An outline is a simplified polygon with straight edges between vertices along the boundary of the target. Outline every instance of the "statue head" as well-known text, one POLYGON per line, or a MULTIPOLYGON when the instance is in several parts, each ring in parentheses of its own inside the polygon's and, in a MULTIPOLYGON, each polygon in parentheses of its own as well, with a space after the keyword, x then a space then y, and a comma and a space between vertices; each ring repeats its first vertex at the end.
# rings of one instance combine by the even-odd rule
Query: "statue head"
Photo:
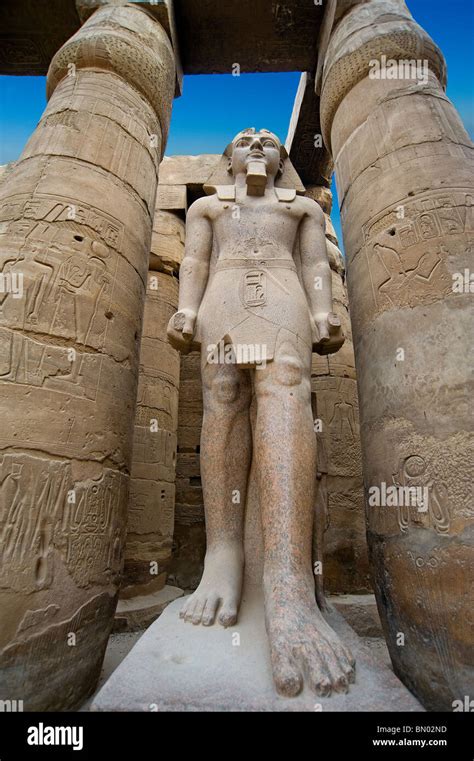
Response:
MULTIPOLYGON (((292 191, 304 196, 305 189, 293 167, 285 147, 274 133, 265 129, 257 131, 254 127, 238 132, 230 144, 226 148, 219 162, 203 187, 207 194, 214 194, 218 187, 234 186, 238 177, 244 175, 248 195, 262 195, 269 183, 277 189, 292 191)), ((225 192, 220 190, 221 195, 225 192)))
POLYGON ((228 171, 233 173, 234 177, 241 173, 248 173, 249 165, 255 162, 263 164, 265 168, 265 175, 276 178, 282 174, 284 162, 287 157, 286 149, 275 134, 265 129, 258 131, 254 128, 250 128, 241 131, 236 135, 228 149, 227 153, 229 157, 228 166, 228 171))

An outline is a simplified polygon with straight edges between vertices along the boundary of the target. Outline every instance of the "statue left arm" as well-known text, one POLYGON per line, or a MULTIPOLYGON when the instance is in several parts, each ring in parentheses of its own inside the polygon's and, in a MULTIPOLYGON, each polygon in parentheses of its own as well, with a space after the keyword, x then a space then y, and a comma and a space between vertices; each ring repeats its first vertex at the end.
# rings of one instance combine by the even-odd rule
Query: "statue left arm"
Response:
POLYGON ((311 316, 314 323, 314 350, 324 354, 335 352, 339 349, 344 340, 339 320, 333 312, 332 291, 332 277, 327 252, 325 232, 325 219, 324 214, 318 204, 310 199, 301 199, 305 205, 306 209, 300 227, 300 249, 302 277, 310 309, 311 316))

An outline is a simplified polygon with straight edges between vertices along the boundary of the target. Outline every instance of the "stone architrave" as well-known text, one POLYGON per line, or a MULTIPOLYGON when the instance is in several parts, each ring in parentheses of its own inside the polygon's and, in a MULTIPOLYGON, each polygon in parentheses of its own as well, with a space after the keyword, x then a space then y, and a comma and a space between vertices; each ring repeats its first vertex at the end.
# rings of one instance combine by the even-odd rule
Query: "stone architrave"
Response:
POLYGON ((179 309, 168 325, 169 342, 183 353, 200 347, 204 413, 201 441, 201 469, 206 517, 207 546, 203 577, 197 590, 186 602, 181 615, 186 623, 233 627, 237 622, 243 589, 263 590, 267 638, 267 656, 271 661, 276 691, 287 697, 299 695, 305 682, 318 695, 347 690, 354 677, 354 659, 325 619, 316 602, 311 553, 316 447, 311 408, 311 349, 327 355, 336 352, 344 342, 340 320, 332 311, 331 272, 327 256, 324 214, 314 201, 297 195, 305 193, 282 145, 272 132, 249 129, 237 134, 205 188, 210 197, 197 200, 188 213, 186 251, 180 273, 179 309))
POLYGON ((317 441, 318 480, 316 511, 325 512, 324 537, 315 536, 315 549, 322 540, 323 572, 324 590, 330 594, 359 594, 371 591, 367 547, 356 375, 343 256, 337 245, 337 238, 330 219, 332 197, 330 189, 320 186, 307 187, 306 195, 319 203, 326 215, 326 233, 329 263, 331 268, 334 307, 341 320, 345 341, 339 352, 328 357, 313 354, 311 379, 317 441))
POLYGON ((0 186, 1 252, 0 273, 9 287, 0 294, 0 374, 1 396, 0 464, 0 578, 2 698, 23 699, 25 710, 54 710, 74 707, 94 689, 100 670, 116 604, 125 533, 132 439, 138 376, 138 356, 158 173, 169 122, 175 83, 175 62, 172 46, 162 27, 139 7, 100 8, 56 54, 48 71, 48 107, 18 162, 0 186))
POLYGON ((474 239, 472 143, 445 92, 445 61, 433 42, 412 18, 403 0, 371 0, 351 8, 334 26, 325 59, 321 95, 321 121, 326 144, 335 159, 339 201, 341 205, 359 393, 369 543, 378 605, 395 672, 429 709, 451 711, 454 703, 472 692, 474 655, 473 583, 472 438, 472 353, 472 254, 474 239))
POLYGON ((171 211, 171 212, 182 209, 186 212, 187 206, 187 190, 185 185, 164 185, 160 184, 158 187, 157 196, 157 208, 158 208, 164 211, 171 211))

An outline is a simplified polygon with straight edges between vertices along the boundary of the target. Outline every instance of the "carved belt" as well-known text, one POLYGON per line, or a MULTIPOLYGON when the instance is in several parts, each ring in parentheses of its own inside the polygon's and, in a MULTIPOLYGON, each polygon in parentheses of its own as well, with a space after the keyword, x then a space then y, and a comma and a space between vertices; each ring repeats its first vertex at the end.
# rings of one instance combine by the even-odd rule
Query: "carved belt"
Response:
POLYGON ((220 260, 216 263, 215 271, 238 268, 254 269, 267 268, 285 268, 296 272, 296 267, 293 261, 286 259, 255 259, 232 258, 220 260))

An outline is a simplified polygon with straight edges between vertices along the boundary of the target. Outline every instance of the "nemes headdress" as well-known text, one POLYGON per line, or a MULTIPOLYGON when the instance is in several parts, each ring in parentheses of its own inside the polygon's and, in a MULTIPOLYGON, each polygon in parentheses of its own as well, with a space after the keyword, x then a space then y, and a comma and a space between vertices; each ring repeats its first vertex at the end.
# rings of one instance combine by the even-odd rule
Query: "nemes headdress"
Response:
MULTIPOLYGON (((237 140, 244 136, 250 136, 258 133, 256 128, 248 128, 239 132, 227 146, 221 158, 212 174, 204 185, 204 191, 209 195, 216 193, 218 186, 234 185, 234 181, 232 176, 228 171, 228 162, 232 154, 234 146, 237 140)), ((280 147, 280 155, 283 162, 283 168, 281 174, 275 179, 275 188, 279 188, 283 189, 296 191, 297 194, 304 195, 305 189, 297 173, 292 164, 284 145, 281 142, 277 135, 266 129, 261 129, 258 132, 266 134, 274 139, 280 147)))

